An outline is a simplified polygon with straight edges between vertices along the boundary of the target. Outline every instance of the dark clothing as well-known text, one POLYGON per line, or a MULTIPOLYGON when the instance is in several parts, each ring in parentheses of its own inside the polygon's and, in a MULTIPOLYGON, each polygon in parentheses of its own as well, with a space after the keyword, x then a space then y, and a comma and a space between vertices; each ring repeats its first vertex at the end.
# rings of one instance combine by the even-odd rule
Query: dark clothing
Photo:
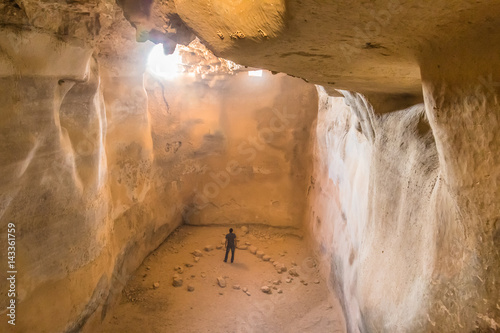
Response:
POLYGON ((226 240, 227 244, 225 257, 224 261, 227 262, 228 254, 229 254, 229 250, 231 250, 231 264, 234 260, 235 244, 236 235, 234 233, 230 233, 226 235, 226 240))
POLYGON ((228 246, 226 249, 226 252, 224 261, 227 262, 228 254, 229 254, 229 250, 231 250, 231 263, 233 263, 234 259, 235 246, 231 247, 228 246))
POLYGON ((236 236, 234 233, 230 233, 225 236, 226 238, 228 248, 229 247, 233 247, 235 246, 235 242, 236 236))

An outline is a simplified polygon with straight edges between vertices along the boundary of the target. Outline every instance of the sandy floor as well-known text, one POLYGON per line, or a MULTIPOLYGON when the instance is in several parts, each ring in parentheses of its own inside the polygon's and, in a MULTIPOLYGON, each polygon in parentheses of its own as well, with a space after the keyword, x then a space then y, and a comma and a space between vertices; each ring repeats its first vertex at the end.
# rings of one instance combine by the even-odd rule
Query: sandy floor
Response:
POLYGON ((224 250, 222 246, 227 227, 197 227, 183 226, 171 235, 156 251, 146 258, 125 287, 119 305, 107 316, 108 320, 103 326, 101 332, 247 332, 346 332, 338 302, 330 297, 324 280, 320 277, 315 259, 310 255, 305 242, 295 230, 251 226, 247 235, 239 228, 235 230, 239 240, 239 247, 255 246, 271 258, 268 262, 259 257, 262 253, 252 254, 250 249, 236 249, 234 264, 223 262, 224 250), (173 279, 176 273, 183 281, 182 286, 173 287, 173 279), (287 271, 279 273, 273 262, 286 265, 287 271), (218 277, 223 277, 226 287, 219 286, 218 277), (192 253, 197 250, 203 254, 198 260, 192 253), (260 289, 267 285, 271 290, 270 295, 260 289), (211 246, 214 250, 206 251, 205 246, 211 246), (299 276, 290 276, 294 269, 299 276), (189 291, 189 286, 195 290, 189 291))

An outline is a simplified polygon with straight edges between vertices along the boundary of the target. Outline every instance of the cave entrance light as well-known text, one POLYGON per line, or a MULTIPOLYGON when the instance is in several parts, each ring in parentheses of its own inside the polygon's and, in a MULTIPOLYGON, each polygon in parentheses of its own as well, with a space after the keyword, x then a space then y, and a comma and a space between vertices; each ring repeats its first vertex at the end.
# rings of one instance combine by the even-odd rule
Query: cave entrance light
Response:
POLYGON ((158 44, 153 47, 148 57, 147 66, 147 70, 151 73, 155 75, 168 80, 173 80, 178 76, 185 71, 182 62, 182 57, 179 53, 179 49, 177 46, 173 54, 165 55, 163 49, 163 44, 158 44))

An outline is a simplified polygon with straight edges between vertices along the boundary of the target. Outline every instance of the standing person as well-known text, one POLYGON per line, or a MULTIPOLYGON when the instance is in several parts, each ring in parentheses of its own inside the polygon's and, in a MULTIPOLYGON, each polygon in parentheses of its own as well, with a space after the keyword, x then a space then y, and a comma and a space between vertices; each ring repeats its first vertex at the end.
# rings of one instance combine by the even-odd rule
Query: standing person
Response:
POLYGON ((231 263, 233 263, 234 259, 234 254, 237 241, 236 240, 236 236, 233 232, 233 229, 231 228, 230 227, 229 232, 225 237, 226 239, 225 243, 226 251, 224 262, 227 262, 228 254, 230 249, 232 253, 231 258, 231 263))

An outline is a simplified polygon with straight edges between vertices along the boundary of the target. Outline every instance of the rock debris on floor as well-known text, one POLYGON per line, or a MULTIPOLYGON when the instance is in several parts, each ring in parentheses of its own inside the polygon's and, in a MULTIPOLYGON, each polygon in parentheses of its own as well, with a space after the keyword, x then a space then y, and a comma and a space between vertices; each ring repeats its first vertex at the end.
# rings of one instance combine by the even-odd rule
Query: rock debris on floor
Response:
POLYGON ((263 226, 252 226, 234 229, 238 240, 234 264, 223 262, 225 251, 223 246, 228 227, 204 227, 182 226, 175 231, 161 246, 145 259, 124 288, 120 302, 107 317, 102 327, 103 333, 120 332, 140 333, 159 332, 307 332, 345 332, 345 325, 340 306, 337 300, 329 295, 327 285, 320 274, 319 264, 309 251, 301 233, 294 229, 275 228, 263 226))

